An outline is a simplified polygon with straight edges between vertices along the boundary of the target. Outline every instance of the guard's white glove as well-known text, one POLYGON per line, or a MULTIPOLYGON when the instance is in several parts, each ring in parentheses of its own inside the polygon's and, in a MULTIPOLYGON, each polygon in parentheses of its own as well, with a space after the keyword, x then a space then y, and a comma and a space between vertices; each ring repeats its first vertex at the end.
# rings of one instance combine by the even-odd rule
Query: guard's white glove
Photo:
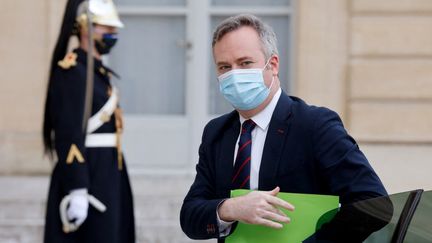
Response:
POLYGON ((80 226, 85 220, 87 218, 88 212, 89 203, 88 194, 88 190, 84 188, 80 188, 82 189, 76 189, 71 191, 70 194, 71 198, 68 209, 67 210, 67 217, 69 221, 70 222, 74 222, 75 226, 80 226))

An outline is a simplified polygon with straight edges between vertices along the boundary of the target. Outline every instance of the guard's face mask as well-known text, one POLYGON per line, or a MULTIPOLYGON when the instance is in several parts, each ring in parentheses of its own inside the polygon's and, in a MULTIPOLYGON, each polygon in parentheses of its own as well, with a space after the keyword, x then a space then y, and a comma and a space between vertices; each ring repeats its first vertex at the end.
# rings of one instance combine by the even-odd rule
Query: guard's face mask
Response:
POLYGON ((99 54, 104 55, 109 53, 112 47, 116 44, 117 40, 118 40, 117 33, 106 33, 102 35, 102 39, 96 39, 95 42, 95 46, 99 54))

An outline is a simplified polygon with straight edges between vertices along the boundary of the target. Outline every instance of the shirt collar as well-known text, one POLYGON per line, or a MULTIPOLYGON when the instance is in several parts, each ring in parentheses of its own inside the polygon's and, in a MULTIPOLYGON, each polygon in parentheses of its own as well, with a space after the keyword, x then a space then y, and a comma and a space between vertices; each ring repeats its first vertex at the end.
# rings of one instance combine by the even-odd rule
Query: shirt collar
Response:
MULTIPOLYGON (((262 111, 250 118, 251 119, 256 123, 259 128, 265 131, 267 129, 271 119, 273 113, 276 107, 278 101, 281 95, 281 90, 280 87, 273 97, 271 101, 262 111)), ((242 124, 247 119, 245 118, 240 115, 239 114, 240 124, 242 124)))

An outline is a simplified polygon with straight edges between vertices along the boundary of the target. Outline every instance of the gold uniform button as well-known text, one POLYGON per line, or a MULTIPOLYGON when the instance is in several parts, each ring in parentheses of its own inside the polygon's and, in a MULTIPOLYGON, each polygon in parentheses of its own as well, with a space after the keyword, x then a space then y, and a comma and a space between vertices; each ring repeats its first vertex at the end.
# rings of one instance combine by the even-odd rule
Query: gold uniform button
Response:
POLYGON ((104 75, 108 74, 107 73, 106 70, 102 67, 100 67, 99 70, 100 73, 104 75))
POLYGON ((100 120, 105 123, 109 121, 110 119, 109 113, 108 115, 107 112, 103 112, 101 115, 100 120))

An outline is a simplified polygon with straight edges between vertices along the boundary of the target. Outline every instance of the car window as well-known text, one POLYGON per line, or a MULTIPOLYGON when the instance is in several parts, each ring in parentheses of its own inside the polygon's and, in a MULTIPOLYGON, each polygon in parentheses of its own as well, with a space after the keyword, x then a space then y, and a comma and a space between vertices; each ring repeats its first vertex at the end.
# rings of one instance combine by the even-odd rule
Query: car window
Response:
POLYGON ((390 199, 393 205, 393 214, 391 219, 386 226, 385 226, 379 230, 371 234, 364 242, 367 243, 384 243, 391 242, 392 237, 394 232, 400 216, 406 202, 410 193, 411 192, 403 192, 401 193, 393 194, 389 196, 390 199))
MULTIPOLYGON (((395 232, 405 206, 409 198, 415 197, 420 190, 403 192, 390 195, 386 197, 378 197, 360 201, 347 205, 342 205, 335 217, 330 222, 325 224, 312 236, 304 241, 304 243, 312 243, 331 242, 353 242, 376 243, 390 243, 395 232)), ((432 243, 432 191, 423 192, 421 199, 411 220, 403 242, 406 243, 432 243)))
MULTIPOLYGON (((387 229, 381 232, 387 232, 386 234, 382 234, 375 242, 386 242, 381 239, 387 239, 387 235, 392 235, 394 228, 386 228, 388 223, 392 221, 394 212, 392 199, 387 196, 385 197, 379 197, 358 201, 351 204, 342 205, 332 220, 322 225, 322 227, 311 236, 303 242, 306 243, 339 242, 362 242, 375 232, 385 228, 387 229)), ((395 198, 396 204, 400 201, 402 205, 400 209, 397 208, 399 215, 409 194, 409 193, 397 195, 395 198)))
POLYGON ((407 233, 405 237, 404 243, 428 243, 432 242, 432 191, 423 192, 420 202, 414 215, 409 226, 407 233))

